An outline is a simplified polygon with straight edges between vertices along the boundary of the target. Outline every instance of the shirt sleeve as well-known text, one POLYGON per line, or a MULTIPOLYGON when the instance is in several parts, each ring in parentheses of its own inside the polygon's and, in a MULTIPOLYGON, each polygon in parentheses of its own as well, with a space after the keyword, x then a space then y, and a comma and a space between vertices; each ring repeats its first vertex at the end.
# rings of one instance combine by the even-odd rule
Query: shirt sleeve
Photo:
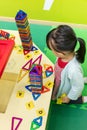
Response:
POLYGON ((67 96, 72 100, 77 100, 79 96, 81 96, 84 86, 83 74, 82 73, 80 69, 75 70, 75 68, 72 72, 72 73, 69 77, 71 88, 67 96))

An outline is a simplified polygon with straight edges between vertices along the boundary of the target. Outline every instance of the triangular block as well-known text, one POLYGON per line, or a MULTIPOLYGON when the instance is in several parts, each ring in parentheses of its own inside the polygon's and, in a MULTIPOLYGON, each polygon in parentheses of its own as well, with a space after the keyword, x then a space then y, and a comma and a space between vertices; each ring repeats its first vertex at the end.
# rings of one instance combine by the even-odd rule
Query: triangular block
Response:
POLYGON ((31 90, 32 86, 33 85, 28 85, 24 87, 29 91, 32 92, 32 88, 31 90))
POLYGON ((32 59, 30 59, 22 68, 22 69, 30 71, 28 70, 31 68, 32 64, 32 59))
POLYGON ((45 64, 43 65, 45 70, 50 66, 49 64, 45 64))
POLYGON ((36 69, 38 70, 38 74, 41 74, 42 72, 42 66, 40 65, 36 65, 36 69))
POLYGON ((21 80, 27 75, 28 71, 26 71, 22 69, 21 69, 19 74, 18 77, 17 83, 18 82, 21 80))
POLYGON ((30 50, 26 50, 24 48, 23 52, 25 56, 27 54, 31 51, 30 50))
POLYGON ((46 77, 48 77, 54 73, 50 71, 45 71, 46 75, 46 77))
POLYGON ((47 71, 53 72, 53 68, 54 67, 50 66, 46 68, 46 72, 47 71))
POLYGON ((42 66, 40 65, 33 65, 32 69, 30 70, 30 74, 38 74, 36 75, 42 74, 42 66))
POLYGON ((40 126, 42 125, 42 116, 39 117, 34 119, 33 122, 34 122, 40 126))
POLYGON ((36 58, 33 62, 32 64, 40 64, 41 63, 42 55, 42 54, 36 58))
POLYGON ((35 101, 36 100, 40 97, 41 94, 40 93, 36 93, 32 92, 32 95, 35 101))
POLYGON ((50 89, 44 86, 42 86, 42 89, 41 93, 44 93, 50 91, 50 89))
POLYGON ((22 118, 12 117, 12 123, 11 130, 18 130, 19 127, 23 119, 22 118), (18 124, 17 122, 18 120, 18 124), (16 123, 16 124, 15 125, 15 123, 16 123))
POLYGON ((32 121, 30 130, 35 130, 39 128, 40 126, 36 123, 32 121))
POLYGON ((36 67, 37 66, 35 66, 31 69, 30 74, 37 74, 38 76, 38 71, 36 67))
POLYGON ((38 50, 35 46, 32 46, 31 51, 33 51, 38 50))

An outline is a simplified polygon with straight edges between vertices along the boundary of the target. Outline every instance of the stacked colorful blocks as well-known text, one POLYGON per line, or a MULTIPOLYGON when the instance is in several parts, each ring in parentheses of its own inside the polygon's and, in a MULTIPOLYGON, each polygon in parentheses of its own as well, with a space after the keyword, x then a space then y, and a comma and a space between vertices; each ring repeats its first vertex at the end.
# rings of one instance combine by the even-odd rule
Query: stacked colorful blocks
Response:
POLYGON ((22 43, 23 49, 29 51, 27 50, 31 50, 33 44, 31 35, 30 30, 30 28, 28 20, 27 15, 24 11, 20 10, 19 11, 18 13, 17 13, 15 18, 16 24, 18 28, 19 33, 22 43))
POLYGON ((40 93, 42 89, 42 66, 38 64, 33 64, 33 65, 29 73, 30 81, 32 88, 31 86, 32 92, 40 93))

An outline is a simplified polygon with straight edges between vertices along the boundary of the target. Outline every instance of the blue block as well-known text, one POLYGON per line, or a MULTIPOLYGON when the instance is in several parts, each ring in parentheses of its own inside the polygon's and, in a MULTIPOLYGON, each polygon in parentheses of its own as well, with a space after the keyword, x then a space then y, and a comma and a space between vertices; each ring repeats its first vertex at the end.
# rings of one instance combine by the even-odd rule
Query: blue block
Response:
POLYGON ((24 11, 20 10, 19 11, 16 16, 15 19, 16 20, 23 20, 26 16, 27 18, 27 15, 24 11))

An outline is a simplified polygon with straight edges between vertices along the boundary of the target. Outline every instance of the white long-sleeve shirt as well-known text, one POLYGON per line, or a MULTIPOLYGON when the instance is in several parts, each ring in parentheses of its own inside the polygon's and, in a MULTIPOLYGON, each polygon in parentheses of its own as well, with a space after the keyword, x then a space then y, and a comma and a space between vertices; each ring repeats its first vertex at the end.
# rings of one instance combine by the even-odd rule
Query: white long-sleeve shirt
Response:
POLYGON ((61 96, 62 94, 66 93, 68 97, 72 100, 77 100, 79 96, 81 96, 84 86, 83 73, 83 72, 80 64, 77 60, 75 56, 65 67, 62 71, 61 74, 61 81, 57 95, 57 98, 61 96))

